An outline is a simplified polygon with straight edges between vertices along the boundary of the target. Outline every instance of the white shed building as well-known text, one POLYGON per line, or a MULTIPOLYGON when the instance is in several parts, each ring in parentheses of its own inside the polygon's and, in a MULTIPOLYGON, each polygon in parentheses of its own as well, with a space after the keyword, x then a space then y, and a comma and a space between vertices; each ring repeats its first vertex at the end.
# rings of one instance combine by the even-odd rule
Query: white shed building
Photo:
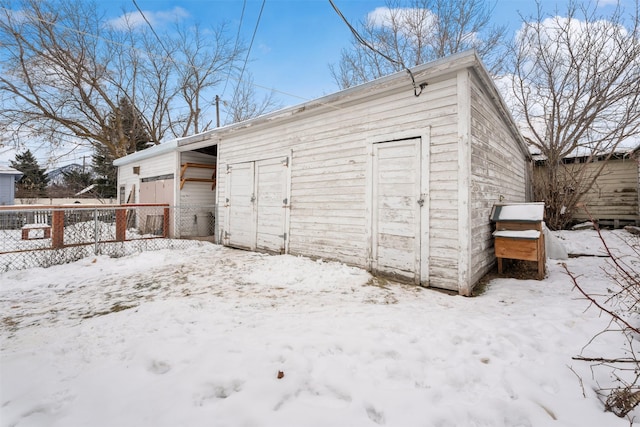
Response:
MULTIPOLYGON (((474 51, 467 51, 411 69, 420 96, 415 96, 410 74, 401 72, 297 106, 159 146, 119 159, 119 184, 125 194, 142 185, 141 177, 172 175, 171 200, 177 204, 217 204, 216 232, 217 242, 233 247, 338 260, 418 284, 470 294, 475 284, 495 264, 490 216, 494 202, 529 202, 530 157, 526 145, 490 77, 474 51), (216 164, 215 193, 205 180, 212 176, 197 175, 203 180, 180 183, 179 175, 189 168, 188 163, 216 164), (163 163, 162 171, 145 172, 163 163), (139 177, 133 177, 134 165, 138 167, 139 177)), ((207 169, 194 169, 196 174, 207 169)))

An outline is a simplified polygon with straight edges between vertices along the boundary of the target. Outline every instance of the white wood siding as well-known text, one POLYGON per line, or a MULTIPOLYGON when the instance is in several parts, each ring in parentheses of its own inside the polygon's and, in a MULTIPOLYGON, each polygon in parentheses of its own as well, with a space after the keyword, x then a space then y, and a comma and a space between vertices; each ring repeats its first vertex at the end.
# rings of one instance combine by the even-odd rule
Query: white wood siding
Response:
POLYGON ((491 232, 490 214, 493 204, 500 202, 526 202, 529 164, 517 141, 498 112, 494 103, 475 75, 471 73, 471 163, 471 234, 471 271, 470 283, 475 283, 494 265, 493 239, 491 232))
MULTIPOLYGON (((203 206, 212 207, 215 203, 215 188, 212 189, 212 184, 204 182, 186 182, 181 190, 179 190, 180 198, 180 204, 182 207, 195 206, 203 206)), ((216 165, 216 157, 201 153, 188 151, 180 153, 180 164, 177 171, 180 171, 180 165, 189 162, 216 165)), ((213 173, 212 169, 189 168, 186 176, 194 178, 211 178, 213 173)), ((178 188, 180 179, 179 172, 176 177, 178 188)))
MULTIPOLYGON (((177 152, 170 152, 162 154, 118 167, 118 186, 125 186, 125 201, 126 203, 133 186, 135 185, 135 191, 132 203, 136 203, 140 201, 140 183, 143 178, 147 178, 176 173, 176 164, 177 152), (140 167, 139 175, 133 172, 134 167, 140 167)), ((118 190, 118 198, 119 196, 119 188, 118 190)))
MULTIPOLYGON (((581 199, 593 217, 598 220, 615 220, 636 221, 640 220, 638 206, 638 164, 633 158, 609 160, 591 188, 581 199)), ((585 181, 589 179, 601 165, 600 161, 586 165, 580 163, 578 167, 586 167, 585 181)), ((582 209, 578 209, 572 217, 579 220, 589 220, 587 213, 582 209)), ((568 167, 573 167, 569 163, 568 167)))
MULTIPOLYGON (((431 179, 437 181, 431 190, 430 211, 431 233, 426 240, 430 242, 428 251, 437 262, 430 262, 429 279, 432 286, 457 289, 457 268, 458 244, 451 241, 452 232, 457 236, 457 128, 456 77, 438 81, 431 81, 420 97, 415 97, 410 85, 398 93, 376 94, 367 99, 316 114, 310 112, 287 122, 281 121, 278 126, 261 125, 221 135, 218 154, 222 171, 229 164, 258 160, 292 150, 290 232, 289 253, 338 260, 365 267, 370 267, 371 246, 370 233, 367 229, 370 210, 367 204, 367 184, 371 183, 367 175, 370 142, 381 134, 390 135, 399 134, 417 137, 425 133, 430 134, 431 179)), ((219 178, 219 203, 226 199, 223 172, 219 178)))
POLYGON ((457 157, 458 165, 458 231, 457 238, 459 247, 458 270, 458 286, 461 294, 470 296, 473 284, 470 280, 471 250, 471 223, 470 208, 471 190, 470 186, 471 180, 470 176, 471 168, 471 94, 470 69, 459 70, 457 75, 458 119, 458 153, 457 157))
POLYGON ((430 260, 429 271, 429 281, 432 286, 457 291, 459 286, 459 225, 458 221, 459 213, 458 195, 459 189, 458 177, 459 171, 458 157, 459 153, 458 114, 458 87, 457 76, 453 77, 447 81, 441 83, 441 89, 437 98, 433 100, 434 108, 438 108, 442 115, 441 119, 442 125, 432 127, 430 137, 429 200, 430 204, 429 231, 429 256, 430 260))

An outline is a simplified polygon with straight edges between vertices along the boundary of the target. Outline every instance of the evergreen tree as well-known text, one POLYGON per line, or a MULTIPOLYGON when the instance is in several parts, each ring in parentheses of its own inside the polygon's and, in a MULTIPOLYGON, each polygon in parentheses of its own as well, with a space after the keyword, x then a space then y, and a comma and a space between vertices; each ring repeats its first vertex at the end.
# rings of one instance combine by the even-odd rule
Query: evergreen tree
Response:
POLYGON ((71 170, 69 171, 63 172, 64 180, 64 185, 69 193, 72 195, 74 195, 88 187, 93 183, 92 174, 91 172, 87 172, 80 170, 71 170))
POLYGON ((95 191, 98 198, 115 198, 117 195, 117 169, 113 165, 114 158, 106 148, 98 147, 93 157, 93 169, 96 176, 95 182, 96 186, 95 191))
POLYGON ((10 162, 11 167, 23 173, 22 178, 18 181, 17 186, 16 197, 21 198, 33 198, 46 197, 48 180, 44 169, 40 167, 37 161, 31 152, 28 150, 21 154, 16 154, 16 160, 10 162))
MULTIPOLYGON (((121 140, 124 136, 128 141, 126 149, 128 154, 145 149, 151 138, 142 115, 138 109, 126 98, 122 98, 119 102, 118 108, 111 113, 109 120, 110 125, 108 139, 115 141, 121 140), (117 126, 116 123, 121 123, 121 126, 117 126)), ((97 177, 95 181, 96 185, 96 191, 99 198, 115 198, 117 195, 117 170, 113 165, 114 156, 108 148, 100 145, 96 149, 93 159, 93 168, 97 177)))

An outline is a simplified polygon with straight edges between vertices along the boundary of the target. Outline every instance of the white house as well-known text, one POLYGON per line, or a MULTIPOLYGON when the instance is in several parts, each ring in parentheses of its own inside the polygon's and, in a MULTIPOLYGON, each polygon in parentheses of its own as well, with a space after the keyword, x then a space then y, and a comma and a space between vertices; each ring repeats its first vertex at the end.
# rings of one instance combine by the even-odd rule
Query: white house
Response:
MULTIPOLYGON (((116 160, 123 203, 133 193, 135 201, 158 200, 159 189, 145 190, 143 184, 163 179, 169 185, 165 201, 178 205, 217 205, 215 234, 218 242, 232 247, 337 260, 425 286, 444 288, 469 296, 475 284, 495 263, 489 215, 494 202, 529 202, 531 163, 525 143, 483 64, 472 50, 412 68, 416 91, 408 73, 401 72, 309 102, 187 138, 177 140, 116 160)), ((182 226, 176 223, 176 235, 182 226)))
POLYGON ((23 176, 23 173, 13 168, 6 166, 0 166, 0 206, 5 205, 13 205, 15 196, 15 185, 18 180, 23 176))

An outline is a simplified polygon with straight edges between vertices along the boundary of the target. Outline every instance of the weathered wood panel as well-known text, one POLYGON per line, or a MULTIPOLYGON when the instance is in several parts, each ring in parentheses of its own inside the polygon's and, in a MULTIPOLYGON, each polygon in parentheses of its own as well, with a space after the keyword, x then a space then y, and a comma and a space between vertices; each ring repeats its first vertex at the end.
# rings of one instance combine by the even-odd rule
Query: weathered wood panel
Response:
POLYGON ((372 246, 373 268, 377 272, 406 278, 420 284, 420 206, 417 202, 420 195, 421 148, 420 138, 374 144, 373 159, 373 239, 372 246))
MULTIPOLYGON (((640 221, 638 202, 638 165, 634 159, 619 159, 609 160, 591 188, 581 199, 592 216, 598 220, 611 220, 640 221)), ((579 164, 587 168, 584 181, 588 181, 600 166, 600 162, 589 164, 579 164)), ((585 220, 589 218, 585 210, 579 208, 572 217, 577 220, 585 220)))
POLYGON ((499 202, 527 202, 527 187, 530 181, 528 174, 530 166, 517 140, 498 111, 495 104, 475 75, 471 74, 471 202, 470 206, 471 224, 471 282, 475 283, 494 265, 493 240, 491 225, 489 218, 492 206, 499 202))
MULTIPOLYGON (((254 249, 256 244, 256 220, 254 206, 254 162, 246 162, 231 165, 227 174, 228 198, 224 212, 226 221, 225 226, 224 242, 231 246, 249 249, 254 249)), ((220 208, 218 212, 222 213, 224 211, 220 208)))
POLYGON ((287 163, 280 158, 257 161, 255 168, 256 179, 256 214, 257 218, 256 231, 256 248, 261 251, 284 253, 285 249, 286 219, 286 211, 288 203, 287 186, 287 163))

